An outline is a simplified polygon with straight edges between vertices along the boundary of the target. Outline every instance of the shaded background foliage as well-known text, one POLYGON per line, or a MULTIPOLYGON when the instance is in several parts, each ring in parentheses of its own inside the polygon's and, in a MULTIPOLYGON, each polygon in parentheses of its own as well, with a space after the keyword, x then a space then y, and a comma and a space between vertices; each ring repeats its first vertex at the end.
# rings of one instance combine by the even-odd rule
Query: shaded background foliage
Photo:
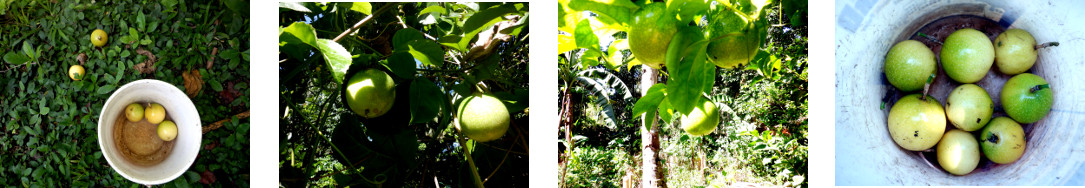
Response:
POLYGON ((140 3, 126 2, 57 1, 0 1, 0 53, 6 57, 0 67, 0 135, 0 184, 10 186, 111 187, 140 187, 114 172, 103 157, 97 142, 97 121, 103 104, 113 91, 121 85, 140 79, 159 79, 186 91, 182 73, 191 70, 199 72, 204 83, 194 85, 202 88, 192 100, 200 114, 203 126, 226 119, 223 127, 204 134, 200 154, 186 173, 164 186, 187 187, 191 184, 219 187, 248 187, 249 179, 248 121, 233 116, 249 110, 249 33, 248 2, 239 0, 208 1, 166 0, 140 3), (79 54, 86 54, 86 75, 83 81, 72 81, 67 74, 69 66, 79 64, 79 54), (137 53, 137 49, 145 49, 157 58, 154 73, 142 74, 132 67, 151 58, 137 53), (109 33, 109 42, 101 48, 94 47, 89 40, 90 32, 99 28, 109 33))
MULTIPOLYGON (((352 56, 347 75, 364 68, 375 68, 390 71, 398 84, 396 108, 406 106, 400 99, 443 98, 448 100, 433 105, 449 105, 440 109, 434 121, 427 119, 401 125, 362 120, 342 102, 340 82, 320 49, 281 43, 279 58, 280 118, 279 169, 280 185, 288 187, 314 186, 411 187, 433 187, 435 182, 442 186, 473 187, 471 171, 462 149, 468 148, 485 185, 503 187, 527 187, 527 138, 529 129, 527 103, 527 3, 281 3, 279 24, 283 29, 299 23, 311 25, 317 39, 333 39, 371 14, 373 19, 337 42, 352 56), (456 139, 457 132, 451 123, 454 112, 450 108, 457 100, 471 93, 477 82, 484 83, 492 94, 504 101, 512 116, 512 122, 506 135, 495 141, 476 143, 470 140, 461 145, 456 139), (457 49, 443 43, 463 36, 465 30, 472 30, 464 22, 474 17, 506 20, 497 15, 477 16, 501 8, 514 9, 525 22, 511 38, 496 45, 492 55, 478 59, 467 59, 468 51, 457 49), (409 30, 420 31, 426 38, 419 41, 440 43, 441 62, 431 64, 415 61, 408 72, 413 78, 396 73, 396 63, 405 63, 394 58, 397 51, 395 37, 409 30), (441 95, 417 95, 408 90, 421 81, 431 81, 441 95), (391 6, 387 12, 378 12, 385 6, 391 6)), ((408 116, 419 113, 416 108, 411 108, 408 116)))

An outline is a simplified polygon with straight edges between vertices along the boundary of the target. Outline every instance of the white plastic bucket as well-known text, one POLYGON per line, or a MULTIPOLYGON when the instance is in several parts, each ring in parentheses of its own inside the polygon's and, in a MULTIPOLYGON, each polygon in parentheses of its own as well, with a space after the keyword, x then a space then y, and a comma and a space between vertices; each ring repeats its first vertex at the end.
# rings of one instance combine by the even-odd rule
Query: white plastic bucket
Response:
MULTIPOLYGON (((909 1, 887 0, 878 1, 836 0, 835 53, 835 185, 1085 185, 1085 144, 1078 143, 1085 140, 1085 69, 1085 21, 1085 1, 986 1, 964 0, 942 1, 909 1), (890 47, 928 23, 942 17, 962 14, 983 16, 1010 27, 1026 29, 1040 42, 1059 41, 1060 46, 1040 50, 1037 63, 1030 71, 1045 78, 1052 86, 1055 98, 1053 110, 1040 122, 1025 125, 1028 145, 1025 154, 1016 162, 1004 165, 980 164, 980 168, 965 176, 955 176, 941 170, 936 163, 932 166, 916 152, 911 152, 898 147, 887 132, 887 113, 891 106, 887 104, 884 110, 880 108, 882 98, 890 86, 882 81, 884 56, 890 47)), ((933 94, 944 105, 946 97, 933 94)), ((988 93, 996 96, 998 91, 989 88, 988 93)))
POLYGON ((183 174, 195 160, 200 148, 202 137, 202 128, 198 112, 190 99, 174 85, 157 80, 145 79, 131 82, 122 86, 113 93, 103 106, 98 123, 98 141, 104 157, 113 169, 127 179, 143 185, 155 185, 167 183, 183 174), (127 105, 136 102, 152 102, 161 104, 165 109, 168 116, 176 123, 178 130, 173 149, 165 159, 159 163, 151 166, 136 165, 125 160, 118 151, 114 142, 113 131, 114 123, 127 105))

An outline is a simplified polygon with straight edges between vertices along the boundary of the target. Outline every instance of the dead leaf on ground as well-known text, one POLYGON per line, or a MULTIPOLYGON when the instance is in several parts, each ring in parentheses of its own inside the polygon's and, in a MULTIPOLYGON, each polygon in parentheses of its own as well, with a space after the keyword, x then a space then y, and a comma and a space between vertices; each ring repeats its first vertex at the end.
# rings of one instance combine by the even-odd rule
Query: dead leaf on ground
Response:
POLYGON ((136 50, 137 55, 138 54, 144 55, 148 57, 149 58, 141 63, 134 65, 134 68, 140 72, 144 74, 150 74, 154 72, 155 71, 155 67, 154 65, 157 60, 156 56, 150 52, 142 48, 140 48, 136 50))
POLYGON ((192 68, 192 70, 184 72, 182 75, 184 82, 185 91, 187 95, 191 98, 195 98, 202 90, 204 83, 203 79, 198 70, 192 68))
POLYGON ((80 63, 80 65, 85 65, 85 61, 86 61, 88 57, 87 56, 85 53, 80 53, 77 57, 77 61, 81 62, 80 63))
POLYGON ((210 184, 215 182, 216 180, 215 174, 210 171, 205 170, 205 171, 200 174, 201 178, 199 181, 201 183, 206 184, 210 184))

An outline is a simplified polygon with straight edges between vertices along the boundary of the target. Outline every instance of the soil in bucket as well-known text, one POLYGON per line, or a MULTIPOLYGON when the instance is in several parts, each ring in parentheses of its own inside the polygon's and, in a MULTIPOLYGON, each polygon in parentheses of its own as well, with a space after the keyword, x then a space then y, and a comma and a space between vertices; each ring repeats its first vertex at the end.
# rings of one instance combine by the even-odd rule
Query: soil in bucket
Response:
MULTIPOLYGON (((131 122, 126 119, 124 111, 121 111, 115 121, 113 133, 114 141, 118 150, 126 161, 139 166, 153 166, 159 164, 167 158, 175 145, 176 139, 169 141, 164 141, 157 136, 157 125, 149 122, 144 118, 137 122, 131 122)), ((166 120, 171 120, 167 115, 166 120)))

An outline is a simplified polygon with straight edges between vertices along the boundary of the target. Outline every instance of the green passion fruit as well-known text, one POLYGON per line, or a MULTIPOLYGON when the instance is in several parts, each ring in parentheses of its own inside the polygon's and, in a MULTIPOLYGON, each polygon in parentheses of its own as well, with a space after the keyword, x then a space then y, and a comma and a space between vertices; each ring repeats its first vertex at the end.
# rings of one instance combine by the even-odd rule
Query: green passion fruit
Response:
POLYGON ((718 127, 719 121, 719 113, 716 105, 712 102, 708 100, 705 100, 704 104, 695 108, 687 115, 682 116, 682 127, 684 131, 693 136, 703 136, 711 133, 718 127))
POLYGON ((356 73, 347 81, 346 90, 348 105, 353 112, 365 118, 374 118, 382 116, 391 109, 396 98, 395 83, 391 76, 385 72, 377 69, 367 69, 356 73))
POLYGON ((665 56, 668 47, 673 37, 677 31, 677 19, 672 15, 667 13, 664 3, 653 3, 642 7, 635 14, 633 18, 633 22, 628 33, 628 37, 630 49, 636 58, 642 63, 655 69, 660 69, 665 63, 665 56))
POLYGON ((485 142, 495 140, 503 136, 506 132, 511 121, 511 117, 505 105, 497 98, 490 95, 478 93, 467 97, 463 99, 457 111, 457 129, 469 138, 479 142, 485 142))

